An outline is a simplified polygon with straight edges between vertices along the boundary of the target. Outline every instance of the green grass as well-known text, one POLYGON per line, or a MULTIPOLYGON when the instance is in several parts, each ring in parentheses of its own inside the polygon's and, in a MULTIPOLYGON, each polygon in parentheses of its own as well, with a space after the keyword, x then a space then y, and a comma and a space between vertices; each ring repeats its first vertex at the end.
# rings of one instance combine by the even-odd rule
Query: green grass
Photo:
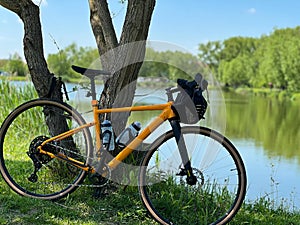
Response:
POLYGON ((141 204, 138 197, 136 188, 129 188, 125 191, 120 188, 116 192, 112 192, 108 195, 99 199, 96 199, 92 197, 93 192, 87 188, 81 188, 67 198, 54 202, 44 201, 22 197, 15 194, 2 185, 1 181, 1 194, 0 199, 1 203, 0 210, 0 224, 83 224, 89 225, 96 224, 151 224, 153 223, 152 219, 145 217, 146 213, 141 204))
MULTIPOLYGON (((93 192, 92 188, 82 187, 68 197, 64 199, 54 202, 44 201, 22 197, 14 193, 1 181, 0 184, 0 199, 1 203, 0 208, 0 224, 22 224, 26 225, 51 224, 63 225, 68 224, 77 224, 88 225, 101 224, 105 225, 116 224, 154 224, 154 222, 147 214, 141 203, 136 187, 129 187, 125 189, 121 187, 98 199, 92 197, 93 192)), ((254 202, 250 203, 244 203, 242 207, 230 224, 235 225, 247 224, 268 225, 272 224, 277 225, 293 225, 300 224, 300 212, 289 212, 283 205, 276 208, 271 204, 272 200, 261 198, 254 202)))
POLYGON ((15 108, 23 102, 37 98, 37 94, 35 90, 33 89, 32 85, 26 85, 22 88, 11 85, 9 81, 5 80, 0 80, 0 85, 1 101, 0 120, 1 124, 2 122, 7 115, 15 108))
POLYGON ((293 94, 291 98, 294 103, 300 104, 300 93, 297 93, 293 94))
MULTIPOLYGON (((100 198, 93 197, 95 189, 88 187, 81 187, 69 196, 56 202, 45 201, 22 197, 13 192, 1 177, 0 182, 0 224, 12 224, 37 225, 41 224, 58 225, 74 224, 87 225, 101 224, 105 225, 118 224, 149 225, 155 224, 152 218, 150 218, 141 201, 138 192, 138 188, 129 186, 125 190, 123 185, 113 189, 105 189, 100 198)), ((238 213, 230 223, 232 225, 251 224, 256 225, 268 225, 272 224, 277 225, 293 225, 300 224, 300 211, 290 210, 290 206, 286 203, 275 207, 274 200, 267 197, 263 197, 252 202, 246 201, 238 213)), ((25 101, 36 97, 36 93, 31 87, 27 87, 20 89, 10 86, 8 82, 0 82, 0 90, 2 94, 1 101, 0 122, 2 122, 9 112, 18 105, 25 101)), ((207 203, 208 204, 221 202, 211 196, 207 203)), ((167 202, 161 201, 162 206, 167 207, 177 202, 167 202)), ((161 192, 167 194, 171 192, 172 186, 168 189, 161 192)), ((180 212, 173 212, 179 215, 180 212)))

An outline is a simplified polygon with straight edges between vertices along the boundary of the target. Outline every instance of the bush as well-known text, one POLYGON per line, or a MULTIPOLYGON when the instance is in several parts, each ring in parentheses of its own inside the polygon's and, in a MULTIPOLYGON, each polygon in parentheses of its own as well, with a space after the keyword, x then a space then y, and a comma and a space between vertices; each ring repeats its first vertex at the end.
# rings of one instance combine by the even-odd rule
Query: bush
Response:
POLYGON ((291 100, 296 103, 299 103, 300 105, 300 93, 296 93, 292 95, 291 100))

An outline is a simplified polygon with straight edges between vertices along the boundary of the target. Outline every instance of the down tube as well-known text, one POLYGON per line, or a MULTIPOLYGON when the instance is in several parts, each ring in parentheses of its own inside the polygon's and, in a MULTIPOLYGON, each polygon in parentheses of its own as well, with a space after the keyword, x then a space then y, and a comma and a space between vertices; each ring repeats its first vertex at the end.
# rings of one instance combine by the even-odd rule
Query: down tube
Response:
POLYGON ((132 153, 132 151, 138 147, 152 132, 170 117, 172 111, 170 109, 166 109, 168 110, 165 110, 140 133, 130 144, 126 147, 112 160, 108 163, 108 165, 112 170, 116 168, 126 157, 132 153))

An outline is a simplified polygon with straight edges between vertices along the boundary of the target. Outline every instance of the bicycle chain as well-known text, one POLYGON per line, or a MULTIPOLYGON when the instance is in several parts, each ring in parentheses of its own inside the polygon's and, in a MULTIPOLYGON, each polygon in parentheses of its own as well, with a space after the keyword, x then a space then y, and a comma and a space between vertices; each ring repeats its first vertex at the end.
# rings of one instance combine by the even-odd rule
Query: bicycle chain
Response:
MULTIPOLYGON (((62 150, 66 152, 70 152, 70 153, 86 159, 91 159, 93 161, 97 159, 94 157, 88 157, 81 155, 83 154, 78 153, 75 151, 70 150, 61 146, 49 143, 47 144, 49 145, 62 150)), ((90 184, 76 184, 78 185, 72 184, 66 184, 64 185, 74 186, 83 187, 98 188, 103 187, 108 185, 109 181, 109 180, 103 184, 97 184, 99 185, 92 184, 88 185, 90 184)), ((111 172, 109 172, 109 177, 111 176, 111 172)), ((43 166, 47 167, 48 166, 43 164, 43 166)), ((47 183, 43 183, 46 185, 47 185, 47 183)), ((52 185, 56 183, 51 183, 52 185)))

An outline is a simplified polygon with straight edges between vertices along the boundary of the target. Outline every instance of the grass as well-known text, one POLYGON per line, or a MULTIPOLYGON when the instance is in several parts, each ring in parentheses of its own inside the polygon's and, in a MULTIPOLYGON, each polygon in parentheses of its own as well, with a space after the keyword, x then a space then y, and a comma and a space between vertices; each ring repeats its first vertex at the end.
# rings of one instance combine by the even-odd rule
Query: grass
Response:
POLYGON ((0 210, 0 224, 82 224, 86 225, 101 224, 116 224, 120 223, 125 224, 151 224, 154 222, 149 218, 145 218, 145 211, 140 203, 136 188, 128 188, 125 192, 122 188, 100 199, 96 199, 92 197, 92 191, 85 188, 81 188, 67 198, 61 200, 56 202, 43 201, 39 200, 22 197, 17 195, 1 185, 1 194, 0 199, 1 203, 0 210))
MULTIPOLYGON (((0 187, 1 188, 0 199, 1 203, 0 210, 0 224, 22 224, 26 225, 51 224, 63 225, 68 224, 77 224, 88 225, 101 224, 105 225, 118 224, 125 224, 142 225, 147 224, 151 225, 155 223, 147 214, 141 203, 136 187, 129 187, 125 189, 121 187, 105 196, 99 199, 92 198, 93 190, 84 187, 78 190, 67 198, 61 200, 57 202, 42 201, 19 196, 8 189, 2 180, 0 187)), ((275 208, 272 205, 270 199, 261 198, 256 201, 251 203, 244 203, 242 207, 230 224, 235 225, 247 224, 268 225, 272 224, 277 225, 293 225, 300 224, 300 212, 291 212, 287 210, 282 206, 275 208)))
MULTIPOLYGON (((94 198, 95 189, 88 187, 81 187, 69 196, 56 202, 44 201, 19 196, 10 189, 6 184, 3 179, 0 179, 0 224, 12 224, 33 225, 38 224, 61 225, 70 224, 91 225, 98 224, 107 225, 116 224, 151 225, 155 223, 149 216, 141 202, 137 187, 128 186, 125 190, 123 185, 113 189, 103 189, 101 198, 94 198)), ((272 224, 281 225, 293 225, 300 224, 300 211, 291 210, 284 203, 278 207, 273 204, 274 200, 267 197, 262 197, 252 202, 246 201, 238 213, 230 223, 232 225, 248 224, 259 225, 268 225, 272 224)), ((9 85, 9 82, 0 82, 0 90, 3 94, 1 98, 3 104, 0 113, 0 122, 2 122, 9 112, 20 103, 36 97, 35 91, 30 87, 19 89, 9 85)), ((161 204, 176 204, 176 202, 165 202, 163 200, 161 204)), ((214 199, 210 199, 208 203, 212 203, 214 199)), ((171 193, 168 189, 165 194, 171 193)))
POLYGON ((293 102, 300 104, 300 93, 297 93, 293 94, 291 98, 293 102))

